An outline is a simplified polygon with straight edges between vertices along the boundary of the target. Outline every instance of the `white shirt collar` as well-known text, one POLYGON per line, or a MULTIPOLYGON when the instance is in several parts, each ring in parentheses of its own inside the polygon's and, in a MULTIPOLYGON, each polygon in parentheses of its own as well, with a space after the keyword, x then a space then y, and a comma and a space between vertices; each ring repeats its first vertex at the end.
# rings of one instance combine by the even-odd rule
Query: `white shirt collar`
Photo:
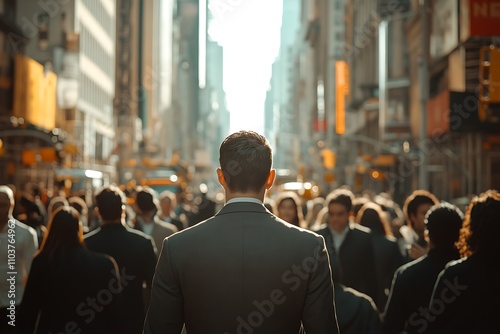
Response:
POLYGON ((226 206, 227 204, 236 203, 253 203, 263 205, 263 202, 258 199, 249 197, 235 197, 237 198, 233 198, 226 202, 226 206))

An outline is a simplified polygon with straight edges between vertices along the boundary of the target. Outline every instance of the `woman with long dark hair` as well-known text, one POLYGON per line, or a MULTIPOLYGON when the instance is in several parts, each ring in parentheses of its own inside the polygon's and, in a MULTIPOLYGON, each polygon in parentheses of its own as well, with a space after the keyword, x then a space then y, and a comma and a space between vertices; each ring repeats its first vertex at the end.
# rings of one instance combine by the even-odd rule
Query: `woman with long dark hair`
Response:
POLYGON ((34 258, 32 264, 21 306, 17 319, 18 333, 65 333, 69 332, 80 333, 105 333, 120 332, 120 316, 121 292, 122 288, 117 267, 115 261, 110 257, 90 252, 84 247, 82 226, 78 212, 73 208, 64 206, 57 209, 53 214, 48 226, 48 231, 43 240, 42 246, 34 258))
POLYGON ((277 196, 276 200, 277 216, 282 219, 289 223, 302 228, 307 228, 307 225, 303 217, 303 211, 302 213, 301 203, 300 199, 298 195, 292 192, 284 192, 277 196))

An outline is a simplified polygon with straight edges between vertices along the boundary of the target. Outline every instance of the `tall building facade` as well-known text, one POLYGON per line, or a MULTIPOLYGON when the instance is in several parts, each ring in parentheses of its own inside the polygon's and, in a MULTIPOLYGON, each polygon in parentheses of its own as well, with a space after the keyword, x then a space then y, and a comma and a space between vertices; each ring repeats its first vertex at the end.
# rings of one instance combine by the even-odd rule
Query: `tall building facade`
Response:
POLYGON ((96 165, 105 166, 113 170, 114 166, 110 165, 108 158, 113 147, 115 135, 113 107, 113 102, 115 95, 115 44, 116 4, 114 0, 97 1, 85 0, 75 0, 74 19, 74 32, 80 35, 79 62, 78 101, 76 107, 75 119, 81 122, 80 138, 83 161, 82 167, 91 166, 94 170, 96 165))
POLYGON ((283 1, 283 10, 281 32, 280 47, 278 55, 273 65, 269 91, 266 97, 266 104, 270 106, 265 108, 265 131, 276 152, 274 159, 274 163, 276 167, 290 169, 297 172, 300 152, 300 142, 296 135, 299 124, 298 115, 296 115, 292 100, 293 85, 292 80, 294 61, 295 46, 299 37, 300 19, 300 0, 283 1))
MULTIPOLYGON (((109 160, 109 153, 112 149, 115 135, 113 120, 113 100, 115 92, 114 77, 116 4, 114 0, 94 1, 77 0, 61 2, 35 2, 21 0, 17 1, 2 1, 2 7, 9 15, 8 21, 18 28, 9 32, 6 39, 13 49, 7 62, 15 66, 12 79, 13 94, 10 124, 22 132, 8 133, 8 141, 11 148, 17 147, 18 154, 8 169, 15 172, 12 182, 17 185, 16 177, 32 182, 41 181, 51 187, 58 173, 65 167, 79 170, 96 169, 109 177, 113 177, 114 169, 109 160)), ((6 115, 10 113, 6 107, 6 115)))
MULTIPOLYGON (((299 37, 296 42, 291 79, 292 84, 291 105, 300 122, 294 133, 296 139, 309 132, 311 140, 300 145, 300 161, 304 164, 305 176, 329 189, 342 184, 348 185, 357 193, 369 188, 375 192, 387 191, 400 201, 417 187, 429 189, 441 198, 451 199, 478 192, 498 184, 498 128, 500 94, 496 95, 498 78, 496 65, 499 60, 498 37, 500 33, 495 22, 495 1, 418 1, 317 0, 301 2, 299 37)), ((279 107, 278 94, 273 91, 276 84, 274 75, 266 104, 269 125, 277 120, 268 116, 279 107)))
POLYGON ((175 79, 173 75, 173 20, 175 13, 175 0, 155 0, 151 1, 139 0, 117 0, 118 15, 117 22, 117 61, 115 81, 117 89, 115 99, 115 110, 117 130, 118 133, 114 152, 118 157, 117 161, 121 181, 125 182, 135 177, 134 172, 145 165, 164 164, 173 157, 169 145, 169 124, 173 121, 170 117, 173 102, 172 97, 173 83, 175 79))
POLYGON ((115 54, 115 35, 116 5, 114 0, 96 1, 74 0, 62 5, 56 2, 47 4, 41 2, 34 6, 30 6, 28 1, 18 1, 17 19, 28 30, 33 28, 36 33, 26 47, 26 55, 32 58, 60 75, 58 105, 64 111, 58 120, 61 127, 69 130, 69 141, 77 145, 77 154, 72 162, 73 167, 88 168, 92 165, 108 166, 106 158, 112 147, 114 138, 113 109, 113 100, 115 92, 114 74, 115 54), (27 18, 34 18, 31 22, 27 18))

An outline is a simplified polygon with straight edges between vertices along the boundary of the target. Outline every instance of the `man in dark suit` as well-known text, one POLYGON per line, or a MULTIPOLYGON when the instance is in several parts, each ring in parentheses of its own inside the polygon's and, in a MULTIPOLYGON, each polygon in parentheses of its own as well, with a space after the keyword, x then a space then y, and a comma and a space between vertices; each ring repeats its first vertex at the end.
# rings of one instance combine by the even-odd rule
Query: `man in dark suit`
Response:
MULTIPOLYGON (((102 220, 101 227, 85 235, 85 243, 89 250, 109 255, 116 260, 124 288, 123 293, 123 305, 126 333, 134 334, 141 333, 145 316, 145 309, 143 283, 150 289, 157 258, 152 238, 139 231, 133 230, 125 225, 125 197, 122 191, 113 185, 100 189, 95 197, 98 213, 102 220)), ((148 289, 146 295, 150 294, 148 289)))
POLYGON ((240 131, 226 138, 220 148, 220 166, 217 170, 217 176, 226 193, 226 205, 213 217, 165 239, 153 282, 150 306, 143 333, 181 333, 184 323, 189 334, 231 333, 299 333, 302 324, 307 334, 324 333, 338 333, 333 294, 333 287, 328 255, 323 238, 311 232, 295 227, 276 217, 266 210, 262 203, 266 192, 274 183, 275 171, 271 170, 272 160, 271 148, 264 137, 254 132, 240 131))
POLYGON ((338 189, 329 194, 325 201, 328 207, 327 218, 327 223, 321 226, 317 232, 325 238, 330 257, 331 266, 340 266, 340 283, 366 294, 377 303, 377 276, 372 239, 369 229, 354 223, 350 219, 352 211, 352 203, 354 196, 350 190, 344 189, 338 189))
POLYGON ((458 208, 447 203, 443 203, 431 207, 424 219, 426 225, 429 242, 429 253, 399 268, 395 273, 385 312, 384 333, 422 333, 428 322, 422 312, 428 305, 436 279, 447 263, 459 258, 459 253, 455 245, 459 237, 460 230, 462 225, 463 215, 458 208))

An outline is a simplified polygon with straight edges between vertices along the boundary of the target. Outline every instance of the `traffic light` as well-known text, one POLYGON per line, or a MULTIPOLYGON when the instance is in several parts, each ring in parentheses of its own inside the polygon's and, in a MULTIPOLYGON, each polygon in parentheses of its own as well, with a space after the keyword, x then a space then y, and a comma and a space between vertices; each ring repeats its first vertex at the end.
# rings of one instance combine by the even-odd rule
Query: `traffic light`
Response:
POLYGON ((485 122, 489 118, 489 111, 493 105, 500 104, 500 49, 493 46, 489 46, 480 48, 480 68, 479 79, 480 83, 479 94, 479 103, 478 112, 480 121, 485 122))

